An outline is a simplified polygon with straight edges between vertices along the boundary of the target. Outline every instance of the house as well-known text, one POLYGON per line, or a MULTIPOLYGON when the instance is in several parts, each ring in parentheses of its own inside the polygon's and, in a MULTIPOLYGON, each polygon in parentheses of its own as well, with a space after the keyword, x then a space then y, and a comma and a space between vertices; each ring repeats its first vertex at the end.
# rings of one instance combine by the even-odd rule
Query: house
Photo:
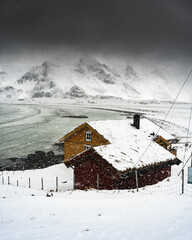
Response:
MULTIPOLYGON (((130 119, 124 120, 118 120, 96 121, 82 124, 59 140, 64 142, 65 159, 64 160, 67 167, 72 167, 74 170, 74 185, 75 189, 87 189, 91 188, 102 189, 129 189, 154 184, 170 176, 171 172, 171 166, 181 162, 174 155, 155 142, 150 134, 150 133, 158 131, 158 126, 143 117, 136 126, 130 119), (143 154, 146 148, 148 150, 143 154)), ((160 134, 165 138, 171 138, 170 134, 161 129, 160 134)))
POLYGON ((163 147, 167 150, 169 151, 176 156, 177 156, 177 152, 175 148, 172 147, 172 143, 177 142, 177 140, 176 138, 174 142, 174 139, 167 139, 167 140, 161 136, 157 135, 154 139, 155 142, 159 144, 159 145, 163 147))

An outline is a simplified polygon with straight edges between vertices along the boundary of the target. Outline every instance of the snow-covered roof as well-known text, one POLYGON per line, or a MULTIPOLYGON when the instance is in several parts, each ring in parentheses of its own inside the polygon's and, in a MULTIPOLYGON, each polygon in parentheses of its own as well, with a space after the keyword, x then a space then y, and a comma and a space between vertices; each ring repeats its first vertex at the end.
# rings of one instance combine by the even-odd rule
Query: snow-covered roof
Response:
MULTIPOLYGON (((158 126, 147 119, 142 118, 140 122, 140 129, 136 129, 135 127, 131 126, 132 122, 132 119, 122 120, 118 120, 96 121, 88 122, 88 124, 107 139, 111 144, 95 147, 94 148, 100 155, 110 163, 117 169, 122 171, 134 167, 139 168, 151 164, 161 162, 168 160, 175 159, 175 156, 153 141, 152 140, 151 132, 157 132, 159 128, 158 126), (143 154, 147 147, 148 148, 144 155, 143 154), (138 164, 135 166, 136 162, 138 164)), ((166 139, 173 137, 162 129, 157 133, 166 139)))

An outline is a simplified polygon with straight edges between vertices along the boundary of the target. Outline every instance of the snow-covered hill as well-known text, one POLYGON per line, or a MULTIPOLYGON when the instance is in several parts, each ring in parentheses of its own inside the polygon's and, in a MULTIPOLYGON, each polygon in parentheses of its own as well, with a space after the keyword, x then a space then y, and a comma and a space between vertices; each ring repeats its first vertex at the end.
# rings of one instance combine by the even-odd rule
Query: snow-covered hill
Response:
POLYGON ((15 98, 19 97, 22 91, 21 90, 14 87, 15 84, 11 81, 11 77, 5 72, 3 71, 4 72, 0 72, 0 97, 5 98, 15 98))
POLYGON ((89 96, 97 96, 98 98, 106 96, 111 96, 125 99, 142 100, 171 100, 175 97, 169 83, 174 81, 163 68, 152 68, 151 71, 146 72, 137 68, 130 64, 126 64, 125 68, 117 71, 115 68, 92 58, 81 58, 73 64, 61 64, 59 65, 46 61, 41 65, 33 67, 22 76, 15 81, 11 81, 7 74, 4 72, 0 72, 0 98, 23 98, 21 99, 40 98, 86 98, 89 96))

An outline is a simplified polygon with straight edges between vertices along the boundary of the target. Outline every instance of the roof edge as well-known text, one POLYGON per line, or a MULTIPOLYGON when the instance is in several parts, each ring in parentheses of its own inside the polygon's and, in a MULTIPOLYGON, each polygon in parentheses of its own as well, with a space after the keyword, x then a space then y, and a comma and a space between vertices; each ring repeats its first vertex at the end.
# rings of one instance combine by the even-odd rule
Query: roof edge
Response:
POLYGON ((73 166, 80 162, 84 161, 85 160, 90 156, 92 156, 93 159, 102 165, 105 169, 107 171, 115 178, 117 179, 121 178, 119 176, 119 170, 118 170, 110 163, 106 160, 93 148, 91 148, 75 156, 68 161, 63 163, 65 163, 65 164, 68 168, 73 166), (109 167, 109 171, 108 169, 109 167))
POLYGON ((86 122, 82 124, 77 127, 70 132, 68 133, 63 137, 58 140, 60 142, 61 142, 70 137, 78 131, 79 131, 85 127, 87 127, 93 131, 96 135, 100 137, 105 144, 109 144, 110 142, 102 135, 95 129, 90 125, 88 125, 90 124, 86 122))

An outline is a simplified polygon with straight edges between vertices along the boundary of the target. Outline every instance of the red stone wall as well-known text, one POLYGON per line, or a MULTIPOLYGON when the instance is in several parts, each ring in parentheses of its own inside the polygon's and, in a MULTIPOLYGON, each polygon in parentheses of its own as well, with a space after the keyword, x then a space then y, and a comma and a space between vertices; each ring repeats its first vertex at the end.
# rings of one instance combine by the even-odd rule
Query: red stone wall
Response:
POLYGON ((83 190, 90 189, 92 188, 97 189, 97 174, 99 174, 99 189, 117 189, 117 185, 116 181, 106 169, 94 159, 91 156, 86 159, 86 161, 80 162, 76 164, 74 169, 75 179, 75 189, 79 189, 83 190))
MULTIPOLYGON (((83 190, 90 189, 97 189, 97 175, 99 174, 99 190, 106 189, 110 190, 113 189, 132 189, 136 188, 136 179, 135 172, 129 173, 126 177, 122 178, 116 176, 118 172, 111 174, 110 168, 106 161, 101 158, 100 159, 98 154, 94 155, 93 149, 89 149, 89 155, 82 162, 80 158, 76 163, 74 167, 75 183, 75 189, 79 189, 83 190), (116 178, 114 178, 114 174, 115 174, 116 178)), ((152 185, 157 183, 161 181, 170 176, 171 172, 171 166, 158 166, 154 167, 152 166, 145 169, 139 170, 137 171, 138 177, 138 183, 139 187, 143 187, 147 185, 152 185)))
MULTIPOLYGON (((146 170, 141 171, 137 173, 138 175, 138 185, 139 187, 143 187, 148 185, 152 185, 158 183, 158 182, 163 180, 171 175, 171 166, 167 166, 165 167, 164 167, 156 169, 152 169, 148 171, 146 170)), ((121 188, 119 189, 132 189, 136 188, 136 179, 135 172, 133 172, 133 173, 126 177, 121 183, 119 187, 121 188)))

